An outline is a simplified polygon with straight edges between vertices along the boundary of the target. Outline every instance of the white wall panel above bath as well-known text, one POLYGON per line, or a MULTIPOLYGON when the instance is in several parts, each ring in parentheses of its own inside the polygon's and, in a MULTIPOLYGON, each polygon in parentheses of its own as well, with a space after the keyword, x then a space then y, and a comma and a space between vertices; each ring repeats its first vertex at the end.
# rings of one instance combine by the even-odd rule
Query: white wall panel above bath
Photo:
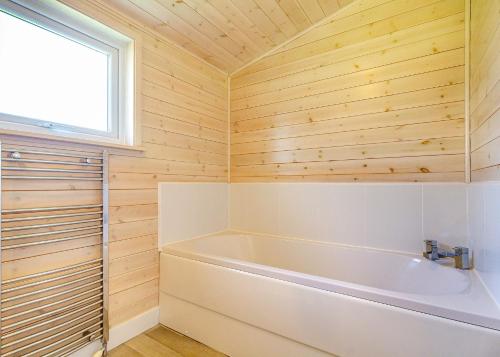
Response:
POLYGON ((496 182, 484 182, 470 184, 468 188, 469 205, 468 203, 470 233, 472 238, 471 242, 474 250, 474 262, 476 270, 494 298, 500 307, 500 183, 496 182))
POLYGON ((226 229, 228 225, 228 184, 222 183, 159 183, 159 240, 158 245, 160 249, 166 244, 170 242, 177 241, 221 231, 226 229))
POLYGON ((422 251, 423 227, 423 205, 422 194, 423 190, 421 185, 412 185, 396 184, 394 185, 371 185, 366 187, 366 245, 377 248, 392 250, 412 252, 418 252, 422 251))
POLYGON ((230 228, 234 229, 359 246, 364 246, 420 254, 423 247, 422 239, 436 239, 441 243, 451 246, 468 244, 467 239, 466 208, 467 204, 466 185, 458 183, 413 183, 391 184, 329 183, 239 183, 230 185, 230 228))

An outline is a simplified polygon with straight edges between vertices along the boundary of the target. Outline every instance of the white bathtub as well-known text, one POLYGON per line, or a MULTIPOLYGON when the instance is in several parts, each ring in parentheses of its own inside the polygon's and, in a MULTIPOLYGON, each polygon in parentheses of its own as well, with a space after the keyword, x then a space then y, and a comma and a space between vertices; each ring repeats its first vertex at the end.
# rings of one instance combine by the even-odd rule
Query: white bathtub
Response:
POLYGON ((426 260, 420 257, 324 243, 240 233, 228 232, 165 245, 161 255, 160 294, 160 322, 232 356, 323 356, 331 354, 345 357, 358 356, 500 356, 500 311, 473 271, 461 271, 426 260))

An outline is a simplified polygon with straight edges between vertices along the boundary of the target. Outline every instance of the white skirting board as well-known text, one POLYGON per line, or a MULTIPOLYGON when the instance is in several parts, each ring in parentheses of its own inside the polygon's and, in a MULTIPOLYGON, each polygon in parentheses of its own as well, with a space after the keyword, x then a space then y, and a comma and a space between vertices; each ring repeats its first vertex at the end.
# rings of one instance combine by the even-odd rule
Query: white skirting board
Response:
MULTIPOLYGON (((108 351, 126 342, 136 336, 159 324, 159 307, 155 307, 129 320, 110 329, 109 334, 108 351)), ((91 357, 102 348, 100 340, 95 342, 71 354, 71 357, 91 357)))
POLYGON ((110 329, 108 347, 108 351, 122 344, 136 336, 159 324, 159 307, 155 307, 129 320, 110 329))
POLYGON ((89 357, 94 356, 95 353, 102 349, 102 346, 101 341, 94 341, 94 342, 71 354, 70 357, 89 357))

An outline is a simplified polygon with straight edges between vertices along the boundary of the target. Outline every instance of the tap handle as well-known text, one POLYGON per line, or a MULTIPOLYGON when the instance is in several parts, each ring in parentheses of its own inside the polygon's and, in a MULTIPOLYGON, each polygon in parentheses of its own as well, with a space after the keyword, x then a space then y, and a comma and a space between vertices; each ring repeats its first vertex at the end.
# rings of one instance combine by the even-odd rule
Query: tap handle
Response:
POLYGON ((469 252, 469 248, 460 246, 453 248, 456 255, 461 255, 468 254, 469 252))
POLYGON ((424 241, 426 245, 426 252, 430 253, 435 249, 437 248, 437 240, 424 240, 424 241))
POLYGON ((465 247, 458 246, 453 248, 454 252, 455 266, 460 269, 471 269, 470 259, 469 252, 469 248, 465 247))

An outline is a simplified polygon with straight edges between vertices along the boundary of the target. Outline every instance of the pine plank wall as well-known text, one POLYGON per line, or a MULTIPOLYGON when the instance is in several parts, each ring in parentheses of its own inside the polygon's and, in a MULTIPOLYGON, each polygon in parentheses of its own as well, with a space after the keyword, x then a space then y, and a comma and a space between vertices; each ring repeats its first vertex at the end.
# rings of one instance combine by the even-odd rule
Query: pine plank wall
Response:
MULTIPOLYGON (((166 41, 156 37, 152 33, 116 14, 111 13, 107 7, 94 0, 67 0, 66 3, 93 17, 109 22, 121 23, 142 38, 142 108, 142 139, 145 152, 139 152, 110 149, 110 201, 110 291, 109 310, 111 327, 158 305, 158 282, 157 217, 157 183, 161 181, 227 181, 227 135, 228 131, 227 100, 227 75, 166 41)), ((4 207, 15 207, 16 203, 29 202, 36 206, 98 203, 100 195, 95 188, 67 183, 62 186, 41 187, 39 182, 26 182, 21 186, 4 186, 4 207)), ((96 242, 87 240, 78 244, 53 245, 49 250, 24 252, 23 257, 39 256, 40 270, 46 270, 50 262, 70 259, 74 262, 88 260, 96 251, 89 247, 96 242)), ((98 148, 81 145, 68 145, 36 140, 25 140, 3 135, 0 140, 4 143, 72 149, 82 152, 95 152, 98 148)), ((4 275, 25 265, 19 254, 4 256, 4 275)))
POLYGON ((392 0, 360 0, 338 11, 331 20, 299 37, 232 76, 230 85, 231 135, 231 178, 232 182, 270 181, 464 181, 464 2, 459 0, 392 0))
POLYGON ((500 0, 485 1, 477 0, 472 0, 471 5, 471 78, 470 84, 471 142, 471 177, 473 181, 500 180, 500 0))
MULTIPOLYGON (((457 0, 357 0, 339 11, 325 22, 231 76, 230 82, 228 76, 137 23, 111 10, 104 0, 63 0, 68 4, 99 20, 119 23, 142 38, 141 94, 143 152, 110 149, 110 325, 114 326, 156 306, 158 302, 157 183, 163 181, 228 182, 228 142, 230 142, 231 182, 268 181, 464 181, 464 1, 457 0), (228 120, 228 89, 230 93, 230 124, 228 120)), ((498 0, 488 2, 495 9, 481 6, 482 1, 474 0, 479 9, 472 21, 472 32, 486 30, 489 39, 471 44, 478 55, 471 62, 473 178, 498 177, 499 158, 498 63, 498 0), (496 62, 496 73, 484 71, 496 62), (489 13, 487 20, 476 20, 489 13)), ((5 187, 4 202, 59 203, 77 196, 79 201, 96 200, 95 188, 66 184, 63 189, 33 185, 5 187)), ((65 144, 0 135, 4 143, 97 152, 99 148, 78 144, 65 144)), ((84 259, 86 246, 57 247, 40 255, 40 263, 62 259, 84 259)), ((18 257, 5 263, 14 268, 23 261, 18 257)))

